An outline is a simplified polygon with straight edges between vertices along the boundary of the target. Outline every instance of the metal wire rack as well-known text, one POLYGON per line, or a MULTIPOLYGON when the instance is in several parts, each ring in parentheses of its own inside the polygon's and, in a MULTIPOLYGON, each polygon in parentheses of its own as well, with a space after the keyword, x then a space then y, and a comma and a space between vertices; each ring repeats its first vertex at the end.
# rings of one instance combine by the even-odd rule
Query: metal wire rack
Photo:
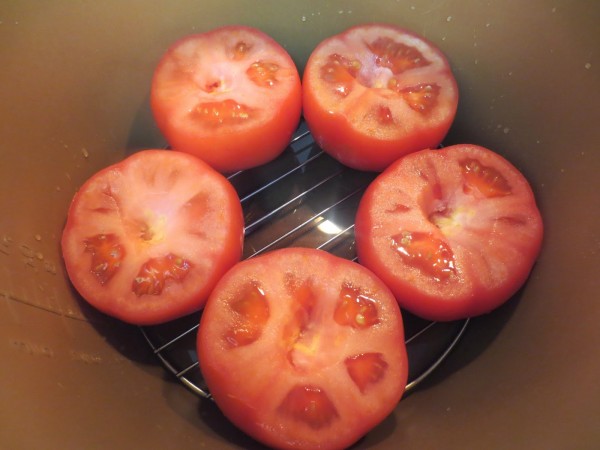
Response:
MULTIPOLYGON (((242 205, 245 221, 244 259, 278 248, 297 246, 319 248, 341 257, 356 260, 354 233, 354 216, 363 191, 377 174, 357 171, 342 165, 323 152, 317 145, 303 121, 296 132, 287 150, 276 160, 264 166, 231 174, 228 178, 238 192, 242 205)), ((210 398, 210 394, 200 372, 196 350, 196 338, 200 314, 198 313, 165 324, 140 328, 154 353, 168 370, 185 386, 200 397, 210 398)), ((405 390, 411 391, 443 361, 464 333, 469 319, 453 322, 430 322, 403 312, 409 367, 409 381, 405 390)))

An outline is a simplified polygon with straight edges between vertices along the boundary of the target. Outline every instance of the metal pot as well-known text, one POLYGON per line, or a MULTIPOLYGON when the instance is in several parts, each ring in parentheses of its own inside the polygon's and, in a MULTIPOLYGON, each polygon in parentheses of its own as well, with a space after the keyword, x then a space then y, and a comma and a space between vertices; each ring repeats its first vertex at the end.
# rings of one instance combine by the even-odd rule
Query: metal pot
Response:
POLYGON ((143 2, 57 0, 52 2, 7 1, 0 4, 0 155, 0 385, 0 447, 14 449, 45 448, 261 448, 233 427, 210 401, 199 398, 165 368, 140 329, 103 316, 83 302, 70 285, 61 260, 59 241, 68 206, 75 191, 91 174, 138 149, 166 145, 152 120, 148 98, 152 70, 165 49, 179 37, 228 24, 246 24, 262 29, 287 47, 301 72, 309 54, 319 41, 356 23, 389 22, 414 30, 437 44, 448 56, 462 92, 457 117, 445 143, 477 143, 498 151, 514 163, 530 180, 546 223, 544 248, 528 282, 513 299, 495 312, 472 320, 450 355, 400 403, 393 414, 357 444, 356 448, 436 448, 591 449, 600 447, 600 384, 599 231, 600 108, 599 43, 600 3, 573 0, 499 1, 312 1, 186 0, 143 2))

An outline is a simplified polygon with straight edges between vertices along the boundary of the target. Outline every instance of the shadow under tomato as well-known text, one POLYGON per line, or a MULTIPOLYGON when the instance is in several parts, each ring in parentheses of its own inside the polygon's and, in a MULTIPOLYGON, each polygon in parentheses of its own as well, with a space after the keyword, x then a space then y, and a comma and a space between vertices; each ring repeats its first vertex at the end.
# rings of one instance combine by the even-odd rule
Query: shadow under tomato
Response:
MULTIPOLYGON (((239 429, 224 416, 215 403, 209 400, 202 400, 198 407, 199 415, 212 431, 226 442, 247 450, 266 450, 269 448, 247 435, 239 429)), ((395 415, 392 413, 385 418, 382 422, 370 431, 349 448, 349 450, 357 450, 369 448, 376 448, 378 445, 387 440, 395 433, 397 423, 395 415)))
POLYGON ((217 435, 223 440, 244 449, 251 450, 267 450, 268 448, 243 432, 227 419, 213 401, 209 400, 201 400, 198 406, 198 413, 204 423, 217 435))
POLYGON ((167 142, 158 128, 155 122, 150 105, 150 95, 149 92, 138 109, 131 125, 125 151, 128 156, 142 149, 163 148, 167 148, 167 142))
POLYGON ((461 370, 479 357, 490 346, 513 315, 517 309, 522 297, 524 290, 523 286, 517 293, 501 306, 487 314, 480 316, 471 319, 463 335, 446 359, 410 393, 436 385, 442 382, 452 374, 461 370))

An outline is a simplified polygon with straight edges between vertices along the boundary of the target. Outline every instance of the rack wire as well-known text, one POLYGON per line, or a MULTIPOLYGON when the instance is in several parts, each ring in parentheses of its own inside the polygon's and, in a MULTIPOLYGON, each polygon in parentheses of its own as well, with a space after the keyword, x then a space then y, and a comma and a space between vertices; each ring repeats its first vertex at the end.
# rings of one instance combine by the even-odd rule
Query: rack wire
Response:
MULTIPOLYGON (((356 261, 354 234, 354 216, 362 193, 377 174, 357 171, 344 166, 322 151, 315 142, 303 121, 284 153, 273 162, 257 168, 233 173, 227 177, 236 189, 241 200, 245 221, 244 260, 274 249, 295 246, 318 248, 344 258, 356 261)), ((196 337, 201 312, 161 325, 141 327, 141 331, 154 353, 168 371, 192 392, 203 398, 212 398, 201 374, 196 351, 196 337)), ((409 365, 409 380, 405 391, 411 391, 440 365, 461 338, 468 324, 468 319, 452 322, 429 322, 403 311, 403 316, 409 365)))

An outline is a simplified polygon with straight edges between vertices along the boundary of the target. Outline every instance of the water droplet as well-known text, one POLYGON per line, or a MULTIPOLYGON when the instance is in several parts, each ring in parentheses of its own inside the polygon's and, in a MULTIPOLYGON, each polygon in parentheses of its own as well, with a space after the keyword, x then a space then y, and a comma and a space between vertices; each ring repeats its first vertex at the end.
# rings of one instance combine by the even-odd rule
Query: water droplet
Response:
POLYGON ((83 158, 87 158, 89 157, 89 153, 87 149, 85 147, 81 149, 82 155, 85 157, 83 158))
POLYGON ((40 241, 42 240, 42 236, 40 234, 36 234, 35 233, 34 238, 36 241, 40 241))
POLYGON ((587 62, 589 63, 587 63, 584 65, 585 69, 589 69, 588 70, 592 67, 591 63, 587 62))
POLYGON ((301 18, 301 19, 304 23, 305 21, 306 23, 307 17, 303 15, 301 18))

